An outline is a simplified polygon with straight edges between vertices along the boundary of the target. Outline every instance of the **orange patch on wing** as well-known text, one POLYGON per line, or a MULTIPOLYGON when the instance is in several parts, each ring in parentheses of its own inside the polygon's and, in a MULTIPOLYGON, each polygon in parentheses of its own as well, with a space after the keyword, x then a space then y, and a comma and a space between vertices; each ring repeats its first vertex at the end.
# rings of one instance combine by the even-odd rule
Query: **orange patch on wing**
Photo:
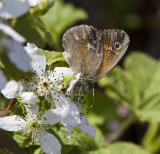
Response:
POLYGON ((104 53, 107 52, 108 48, 108 44, 104 43, 104 53))
POLYGON ((82 54, 82 58, 83 60, 86 56, 86 49, 82 47, 80 49, 81 56, 82 54))
POLYGON ((110 51, 109 50, 105 50, 104 52, 103 59, 99 70, 97 74, 97 75, 104 74, 102 73, 106 72, 107 61, 108 57, 110 51))

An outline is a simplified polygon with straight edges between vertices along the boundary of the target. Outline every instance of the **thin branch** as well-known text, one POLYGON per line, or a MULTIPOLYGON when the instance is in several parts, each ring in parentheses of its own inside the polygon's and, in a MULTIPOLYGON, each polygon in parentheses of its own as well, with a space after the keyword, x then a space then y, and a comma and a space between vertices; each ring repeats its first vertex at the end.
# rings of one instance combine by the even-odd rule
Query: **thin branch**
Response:
POLYGON ((116 141, 123 133, 135 120, 135 118, 136 120, 135 115, 131 114, 120 126, 117 131, 113 132, 114 133, 110 135, 110 136, 105 143, 106 147, 109 143, 116 141))
POLYGON ((7 108, 7 110, 11 110, 10 109, 12 106, 14 102, 15 98, 13 98, 10 102, 7 108))

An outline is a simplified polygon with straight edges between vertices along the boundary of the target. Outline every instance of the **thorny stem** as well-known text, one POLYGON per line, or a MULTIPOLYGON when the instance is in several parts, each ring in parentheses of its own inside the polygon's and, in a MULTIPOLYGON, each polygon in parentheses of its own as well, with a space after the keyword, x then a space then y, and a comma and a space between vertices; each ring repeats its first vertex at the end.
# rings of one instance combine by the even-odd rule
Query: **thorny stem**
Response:
POLYGON ((10 102, 7 108, 7 110, 11 110, 10 109, 12 106, 15 99, 14 97, 10 102))
POLYGON ((113 132, 114 133, 110 135, 110 136, 105 143, 105 147, 106 146, 110 143, 113 142, 118 139, 127 128, 133 123, 136 119, 134 114, 132 114, 122 123, 117 131, 113 132))

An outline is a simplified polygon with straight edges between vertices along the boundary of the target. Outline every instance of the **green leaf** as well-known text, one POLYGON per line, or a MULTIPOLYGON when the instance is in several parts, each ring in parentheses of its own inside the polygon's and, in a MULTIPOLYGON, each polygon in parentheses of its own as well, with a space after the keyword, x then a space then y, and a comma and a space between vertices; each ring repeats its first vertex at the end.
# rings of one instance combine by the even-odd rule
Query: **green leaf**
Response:
POLYGON ((60 0, 56 1, 55 2, 55 3, 44 16, 41 17, 42 21, 49 27, 52 32, 54 39, 55 46, 56 46, 59 51, 60 49, 60 37, 62 34, 66 29, 67 28, 73 25, 78 21, 87 19, 87 15, 85 11, 82 9, 74 7, 72 4, 65 4, 60 0))
POLYGON ((147 129, 146 133, 145 131, 145 136, 143 137, 142 144, 143 146, 146 150, 151 152, 152 153, 157 153, 159 151, 160 147, 160 138, 159 131, 160 127, 159 123, 150 123, 148 128, 147 129))
POLYGON ((14 136, 13 137, 16 142, 22 147, 25 148, 30 146, 33 145, 33 144, 30 137, 24 136, 23 136, 18 132, 14 132, 14 136))
POLYGON ((40 148, 39 148, 35 150, 34 153, 35 154, 45 154, 45 152, 40 148))
POLYGON ((96 133, 95 137, 91 137, 80 129, 79 127, 73 127, 72 130, 72 134, 70 139, 68 141, 67 136, 68 134, 66 129, 62 126, 61 126, 57 129, 53 128, 53 130, 58 136, 54 135, 61 141, 62 147, 62 152, 72 151, 72 148, 75 147, 82 149, 85 151, 92 150, 98 148, 103 145, 104 138, 101 132, 97 127, 96 129, 96 133))
POLYGON ((95 151, 92 151, 88 153, 90 154, 148 154, 150 153, 144 150, 140 147, 134 144, 125 142, 117 142, 117 143, 109 145, 107 148, 101 148, 95 151))
POLYGON ((117 118, 116 107, 116 106, 108 97, 101 93, 95 92, 95 94, 94 98, 93 97, 93 94, 88 95, 87 100, 88 108, 90 108, 89 113, 88 114, 87 116, 91 124, 95 126, 96 125, 103 125, 105 124, 107 120, 111 119, 115 119, 117 118), (93 102, 93 99, 94 99, 94 103, 93 107, 91 109, 90 107, 93 102))
POLYGON ((38 16, 35 16, 29 13, 27 13, 27 14, 17 19, 17 20, 14 26, 14 29, 23 36, 25 37, 27 42, 30 42, 35 44, 39 47, 42 48, 46 45, 44 44, 49 44, 52 48, 53 44, 53 39, 52 35, 50 31, 41 21, 38 16))
POLYGON ((0 62, 4 65, 2 66, 5 72, 5 74, 8 78, 9 79, 20 80, 22 76, 23 72, 18 69, 17 68, 9 59, 6 52, 5 51, 1 53, 0 56, 0 62))
POLYGON ((71 74, 68 74, 64 76, 64 82, 62 84, 64 85, 64 89, 65 88, 69 87, 71 81, 76 79, 75 75, 71 74))
POLYGON ((121 68, 117 67, 112 70, 103 80, 103 82, 101 81, 100 83, 101 87, 103 83, 108 87, 106 93, 115 101, 131 109, 136 115, 140 120, 145 121, 156 122, 160 122, 160 111, 159 113, 160 107, 160 85, 159 87, 160 80, 159 75, 160 77, 160 62, 157 61, 142 53, 137 53, 139 52, 134 53, 133 51, 126 59, 124 63, 125 69, 122 70, 121 68))
POLYGON ((55 0, 40 0, 38 4, 39 5, 34 6, 36 7, 30 8, 31 15, 32 14, 44 15, 53 4, 55 0))
POLYGON ((50 51, 46 50, 42 50, 42 52, 45 56, 47 65, 49 66, 53 64, 53 63, 60 62, 65 62, 65 60, 63 56, 62 52, 50 51))
POLYGON ((151 77, 150 82, 147 83, 147 87, 144 92, 144 98, 146 99, 150 99, 151 97, 160 93, 160 89, 159 85, 160 81, 160 62, 158 62, 154 69, 155 70, 151 75, 151 77))
POLYGON ((160 85, 159 87, 160 79, 160 61, 157 65, 155 72, 153 72, 151 76, 152 76, 152 78, 150 82, 148 82, 147 87, 144 91, 143 96, 143 101, 141 103, 140 108, 139 106, 140 110, 136 113, 141 117, 141 119, 145 121, 149 119, 151 120, 149 121, 156 122, 160 122, 160 112, 159 114, 160 108, 160 85), (141 111, 142 108, 142 113, 141 111))
POLYGON ((124 66, 127 71, 128 72, 129 72, 134 80, 133 81, 136 86, 137 86, 141 93, 147 88, 148 84, 152 79, 152 76, 156 69, 157 61, 145 54, 140 52, 132 52, 126 59, 124 63, 124 66))
POLYGON ((128 72, 124 71, 119 67, 117 66, 104 78, 102 79, 104 80, 106 79, 108 83, 108 87, 107 91, 106 91, 108 95, 119 103, 126 106, 131 108, 133 104, 136 106, 138 106, 139 103, 140 105, 139 90, 135 85, 132 80, 132 78, 128 72))

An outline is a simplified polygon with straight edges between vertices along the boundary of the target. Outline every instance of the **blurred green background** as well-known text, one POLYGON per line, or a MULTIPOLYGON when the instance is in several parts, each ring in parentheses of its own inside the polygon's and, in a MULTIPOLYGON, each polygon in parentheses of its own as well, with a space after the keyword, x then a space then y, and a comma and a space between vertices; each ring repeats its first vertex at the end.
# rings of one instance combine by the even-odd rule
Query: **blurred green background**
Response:
MULTIPOLYGON (((83 24, 91 25, 99 29, 121 29, 128 33, 130 37, 130 45, 125 55, 115 68, 108 73, 103 79, 96 83, 95 90, 95 101, 94 105, 86 115, 89 121, 89 123, 95 126, 97 130, 96 136, 93 139, 81 131, 77 128, 74 128, 72 138, 68 141, 66 138, 66 132, 61 126, 57 131, 54 129, 62 143, 62 153, 103 154, 160 154, 160 59, 160 0, 64 0, 66 1, 56 0, 51 8, 48 11, 49 5, 42 7, 32 8, 28 13, 14 21, 8 21, 14 29, 26 38, 27 42, 35 43, 38 47, 42 49, 47 61, 47 66, 56 63, 54 66, 67 66, 61 52, 63 51, 61 39, 64 32, 71 27, 76 25, 83 24)), ((35 148, 31 149, 28 148, 29 143, 27 139, 18 136, 14 133, 14 138, 22 148, 26 148, 31 153, 36 153, 35 148)), ((89 108, 93 101, 93 96, 91 93, 87 98, 89 108)), ((1 100, 1 108, 6 108, 7 106, 6 100, 1 100)), ((37 153, 40 153, 37 147, 37 153)))
POLYGON ((82 8, 87 12, 88 16, 87 20, 77 22, 75 25, 84 24, 92 25, 98 29, 121 29, 127 32, 130 37, 130 44, 126 53, 118 65, 121 66, 115 68, 103 79, 97 84, 96 89, 100 96, 96 96, 95 106, 94 106, 89 115, 92 115, 89 120, 98 125, 106 136, 106 142, 125 141, 132 142, 138 145, 140 145, 150 153, 160 153, 160 139, 159 135, 160 131, 159 119, 160 113, 160 93, 159 88, 160 82, 158 72, 160 71, 159 67, 160 49, 160 1, 156 0, 84 0, 67 0, 64 2, 74 4, 77 8, 82 8), (131 116, 132 114, 136 115, 136 120, 131 116), (106 121, 106 130, 103 126, 106 121), (117 107, 113 108, 113 103, 117 107), (111 131, 115 135, 110 135, 111 131), (100 119, 101 116, 106 118, 100 119), (105 98, 101 95, 105 94, 105 98), (104 123, 101 121, 106 120, 104 123), (93 116, 96 120, 93 120, 93 116))
POLYGON ((87 24, 92 25, 98 28, 99 29, 105 29, 114 28, 121 29, 125 31, 129 34, 131 40, 129 48, 127 52, 128 53, 132 50, 138 50, 147 53, 152 56, 156 58, 159 58, 160 54, 160 1, 158 0, 93 0, 65 0, 66 3, 71 3, 78 7, 82 8, 86 11, 88 15, 88 19, 84 21, 79 22, 76 24, 87 24))

